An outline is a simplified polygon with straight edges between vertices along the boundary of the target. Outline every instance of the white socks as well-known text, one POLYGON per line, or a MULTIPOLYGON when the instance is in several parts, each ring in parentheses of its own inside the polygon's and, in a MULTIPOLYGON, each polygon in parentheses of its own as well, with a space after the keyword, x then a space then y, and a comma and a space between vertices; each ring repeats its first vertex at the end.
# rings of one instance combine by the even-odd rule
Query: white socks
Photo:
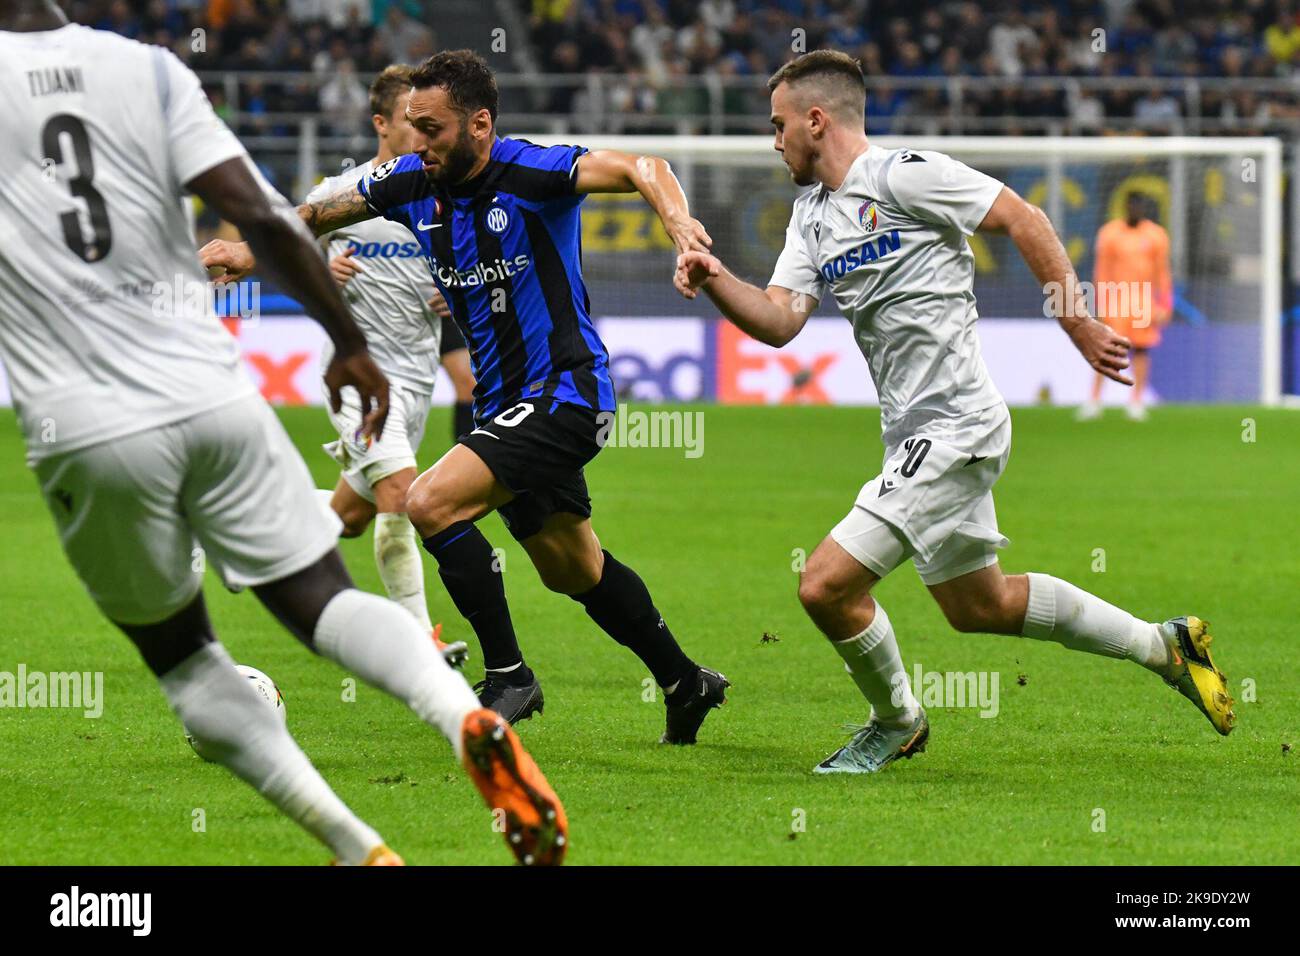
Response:
POLYGON ((379 573, 390 598, 412 613, 427 631, 433 630, 426 603, 421 548, 414 529, 406 513, 378 513, 375 519, 374 542, 374 556, 379 573))
POLYGON ((1161 636, 1159 625, 1139 620, 1132 615, 1066 582, 1046 574, 1029 573, 1028 605, 1022 632, 1024 636, 1055 641, 1071 649, 1116 658, 1132 660, 1154 671, 1163 672, 1167 665, 1168 650, 1161 636))
POLYGON ((203 756, 226 767, 333 850, 343 864, 361 864, 370 851, 382 843, 380 836, 352 813, 333 792, 294 741, 278 714, 269 708, 238 671, 225 648, 216 642, 207 644, 160 678, 161 689, 203 756))
POLYGON ((915 717, 918 707, 904 669, 891 623, 881 604, 876 600, 873 621, 860 635, 831 644, 844 660, 848 671, 864 696, 871 704, 876 717, 882 723, 892 726, 905 726, 915 717))
MULTIPOLYGON (((1168 667, 1168 652, 1159 625, 1144 621, 1064 581, 1045 574, 1029 573, 1028 604, 1022 632, 1026 637, 1056 641, 1069 649, 1133 661, 1163 675, 1168 667)), ((919 708, 903 666, 890 619, 877 600, 873 621, 862 633, 846 640, 832 643, 864 697, 870 702, 877 719, 888 726, 907 726, 919 708)))
POLYGON ((319 653, 335 661, 370 684, 385 691, 406 703, 422 720, 438 728, 451 743, 459 759, 462 750, 461 727, 466 715, 482 706, 462 676, 448 666, 432 640, 428 629, 423 629, 411 615, 387 599, 355 589, 342 590, 324 607, 314 633, 314 644, 319 653))
MULTIPOLYGON (((405 513, 380 513, 375 514, 373 550, 378 573, 390 599, 407 609, 430 633, 433 627, 425 597, 421 547, 414 528, 405 513)), ((332 513, 333 489, 316 489, 316 494, 323 507, 332 513)))

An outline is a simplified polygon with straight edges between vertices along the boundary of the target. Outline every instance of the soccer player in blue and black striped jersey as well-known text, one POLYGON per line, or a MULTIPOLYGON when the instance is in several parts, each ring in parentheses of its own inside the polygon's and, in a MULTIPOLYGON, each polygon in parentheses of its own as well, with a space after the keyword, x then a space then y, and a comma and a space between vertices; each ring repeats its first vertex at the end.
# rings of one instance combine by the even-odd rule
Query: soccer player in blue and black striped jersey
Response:
MULTIPOLYGON (((686 198, 667 163, 661 158, 571 146, 544 147, 495 133, 498 93, 494 75, 479 55, 464 49, 436 54, 414 71, 407 118, 415 130, 414 151, 374 168, 353 188, 298 209, 317 235, 375 215, 404 224, 414 235, 469 347, 476 383, 473 429, 411 486, 406 509, 458 610, 472 625, 482 647, 487 678, 477 688, 481 701, 514 723, 542 710, 542 688, 520 652, 493 548, 474 522, 495 509, 531 558, 547 588, 577 600, 600 627, 642 659, 665 692, 668 720, 663 742, 691 743, 709 710, 725 702, 726 678, 693 662, 679 647, 638 575, 602 548, 590 524, 591 504, 582 468, 598 453, 617 407, 606 350, 592 322, 581 267, 580 205, 587 192, 639 192, 657 213, 679 252, 708 251, 711 241, 699 222, 690 217, 686 198)), ((213 244, 204 248, 204 262, 242 274, 253 264, 238 244, 213 244)))

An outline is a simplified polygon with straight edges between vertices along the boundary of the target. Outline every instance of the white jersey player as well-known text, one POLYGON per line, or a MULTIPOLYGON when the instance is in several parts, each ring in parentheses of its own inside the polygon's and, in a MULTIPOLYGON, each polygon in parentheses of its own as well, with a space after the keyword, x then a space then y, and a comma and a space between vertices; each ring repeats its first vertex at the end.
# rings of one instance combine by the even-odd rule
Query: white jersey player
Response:
MULTIPOLYGON (((797 335, 818 303, 829 296, 850 322, 881 400, 883 471, 863 485, 851 510, 816 549, 802 575, 798 595, 811 618, 831 641, 873 711, 862 730, 815 769, 821 773, 870 773, 924 749, 930 727, 909 686, 890 620, 871 593, 875 583, 909 557, 951 624, 957 629, 1050 639, 1073 649, 1136 661, 1159 674, 1189 698, 1225 736, 1235 721, 1225 679, 1209 658, 1207 625, 1193 616, 1149 624, 1049 574, 1004 575, 996 551, 1008 543, 998 529, 991 489, 1006 465, 1010 452, 1011 418, 984 365, 976 332, 973 258, 965 239, 977 230, 1007 233, 1046 289, 1078 290, 1077 278, 1048 218, 1003 184, 941 153, 871 146, 862 130, 866 91, 858 62, 840 52, 818 51, 792 60, 769 81, 776 145, 797 184, 813 187, 796 200, 784 246, 766 290, 741 282, 708 253, 681 254, 674 285, 690 299, 702 287, 727 319, 762 342, 780 347, 797 335)), ((1068 296, 1059 322, 1094 370, 1126 384, 1127 341, 1089 316, 1080 296, 1068 296)))
MULTIPOLYGON (((342 469, 335 489, 322 493, 343 522, 343 537, 358 537, 374 522, 374 559, 389 597, 406 607, 426 629, 433 629, 426 602, 420 545, 406 513, 405 497, 417 473, 416 454, 423 438, 439 364, 442 312, 450 314, 435 287, 425 258, 408 230, 400 224, 376 218, 347 225, 324 237, 333 273, 375 360, 390 382, 390 410, 382 438, 372 439, 363 434, 360 404, 354 390, 344 389, 342 408, 329 414, 338 438, 324 447, 342 469)), ((305 198, 308 203, 325 200, 409 150, 412 128, 404 115, 410 92, 410 66, 394 64, 382 71, 369 88, 372 122, 377 135, 377 154, 373 159, 320 182, 305 198)), ((438 637, 434 638, 455 667, 467 659, 466 643, 443 644, 438 637)), ((327 349, 322 369, 331 358, 327 349)))
POLYGON ((204 557, 231 587, 247 587, 308 646, 403 701, 448 737, 490 805, 510 805, 523 815, 509 827, 537 860, 555 860, 554 834, 564 829, 559 804, 500 718, 482 708, 462 677, 450 670, 416 621, 395 603, 355 589, 336 551, 338 520, 318 505, 306 465, 241 367, 235 344, 215 316, 181 203, 189 189, 241 230, 268 269, 329 332, 336 353, 325 377, 334 403, 345 386, 359 395, 367 433, 382 434, 389 390, 298 215, 261 180, 240 143, 215 115, 195 75, 169 51, 66 22, 57 5, 40 0, 0 0, 0 158, 8 172, 0 183, 0 357, 8 371, 29 458, 69 559, 100 610, 134 641, 201 754, 226 766, 333 850, 342 863, 401 862, 333 793, 278 719, 241 676, 211 629, 201 589, 204 557), (535 777, 528 786, 488 778, 505 763, 535 777))

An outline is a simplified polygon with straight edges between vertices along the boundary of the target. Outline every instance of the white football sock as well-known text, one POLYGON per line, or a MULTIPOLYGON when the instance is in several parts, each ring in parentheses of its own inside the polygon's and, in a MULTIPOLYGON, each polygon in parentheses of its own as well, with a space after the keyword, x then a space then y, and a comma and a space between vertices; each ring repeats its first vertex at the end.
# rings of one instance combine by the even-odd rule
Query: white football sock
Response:
POLYGON ((452 744, 458 758, 462 755, 461 726, 466 715, 482 706, 462 676, 449 667, 426 631, 408 612, 385 598, 352 588, 339 592, 324 608, 314 630, 314 645, 321 654, 337 662, 366 681, 405 702, 422 720, 438 728, 452 744))
POLYGON ((356 816, 336 796, 292 738, 282 720, 251 687, 249 681, 239 673, 224 646, 214 642, 202 647, 160 678, 160 684, 174 712, 194 739, 201 755, 228 768, 330 848, 343 864, 361 864, 369 852, 383 842, 379 835, 356 816))
POLYGON ((405 513, 378 513, 375 520, 374 555, 379 574, 390 598, 411 612, 425 629, 431 631, 432 625, 425 598, 423 569, 420 544, 417 540, 414 528, 405 513))
POLYGON ((1029 573, 1028 605, 1022 632, 1024 636, 1055 641, 1071 649, 1116 658, 1132 660, 1160 673, 1167 666, 1168 652, 1158 625, 1140 620, 1123 610, 1066 582, 1046 574, 1029 573))
POLYGON ((892 625, 882 605, 876 600, 874 619, 861 634, 843 641, 832 642, 833 646, 845 662, 846 668, 864 696, 871 704, 877 719, 889 726, 905 726, 915 718, 918 707, 904 669, 892 625))

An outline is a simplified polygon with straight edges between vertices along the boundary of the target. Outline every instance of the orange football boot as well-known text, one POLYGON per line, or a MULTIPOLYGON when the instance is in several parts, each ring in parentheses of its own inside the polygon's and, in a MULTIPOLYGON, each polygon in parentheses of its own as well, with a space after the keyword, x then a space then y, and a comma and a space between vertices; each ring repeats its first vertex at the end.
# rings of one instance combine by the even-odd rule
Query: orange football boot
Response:
POLYGON ((468 645, 465 641, 443 642, 440 638, 442 624, 439 622, 434 625, 431 637, 436 647, 442 654, 447 664, 454 669, 463 669, 468 659, 468 645))
POLYGON ((519 862, 526 866, 560 865, 567 849, 567 818, 559 799, 508 723, 493 710, 482 708, 469 712, 462 725, 463 764, 489 807, 504 814, 506 841, 519 862))

